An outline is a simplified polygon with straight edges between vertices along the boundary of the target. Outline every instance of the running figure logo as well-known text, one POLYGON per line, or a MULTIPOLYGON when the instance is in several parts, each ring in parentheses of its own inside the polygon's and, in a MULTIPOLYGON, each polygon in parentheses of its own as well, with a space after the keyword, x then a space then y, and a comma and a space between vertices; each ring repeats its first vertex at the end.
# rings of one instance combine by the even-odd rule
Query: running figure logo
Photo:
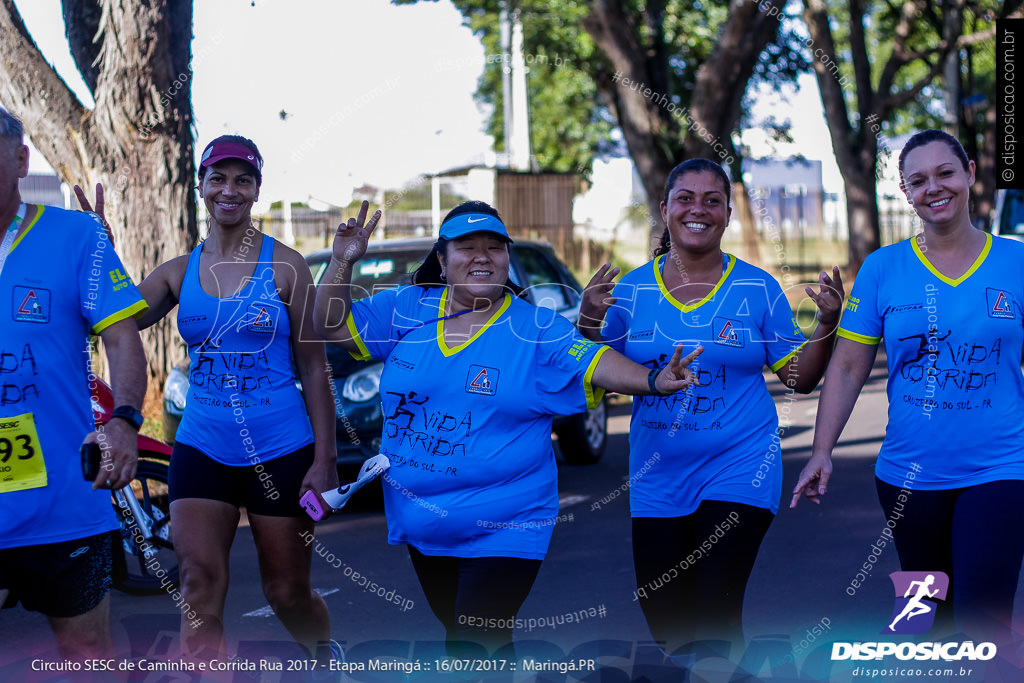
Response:
POLYGON ((890 624, 881 632, 885 634, 923 634, 933 626, 938 601, 946 598, 949 582, 948 576, 944 572, 934 571, 932 572, 894 572, 889 574, 895 589, 895 603, 890 624))

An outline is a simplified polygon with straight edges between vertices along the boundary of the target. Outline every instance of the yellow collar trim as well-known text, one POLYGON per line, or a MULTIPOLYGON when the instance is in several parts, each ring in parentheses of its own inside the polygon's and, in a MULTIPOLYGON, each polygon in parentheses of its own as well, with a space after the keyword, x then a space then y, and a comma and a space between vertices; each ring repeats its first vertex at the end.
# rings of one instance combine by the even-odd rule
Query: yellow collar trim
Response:
POLYGON ((992 240, 991 234, 985 232, 985 244, 978 257, 966 272, 954 281, 937 270, 920 249, 916 236, 910 239, 913 251, 924 266, 941 281, 951 286, 956 287, 968 278, 981 266, 988 254, 991 248, 992 240))
POLYGON ((466 348, 472 343, 498 319, 509 307, 511 303, 511 295, 505 294, 502 304, 494 314, 465 342, 454 347, 449 347, 445 340, 444 329, 446 310, 447 296, 450 288, 445 287, 439 302, 438 317, 443 319, 438 321, 437 336, 437 342, 440 350, 445 357, 449 357, 466 348))
POLYGON ((29 231, 34 227, 43 213, 45 208, 44 205, 34 205, 36 210, 35 214, 30 222, 21 228, 11 247, 12 252, 18 245, 29 231))
POLYGON ((691 305, 684 304, 676 299, 668 290, 664 283, 663 277, 661 271, 662 263, 666 254, 662 254, 656 258, 653 264, 655 278, 662 295, 677 308, 684 312, 688 312, 692 311, 713 299, 715 295, 729 276, 736 262, 736 258, 732 254, 725 253, 728 263, 722 275, 711 291, 702 299, 696 303, 691 305))

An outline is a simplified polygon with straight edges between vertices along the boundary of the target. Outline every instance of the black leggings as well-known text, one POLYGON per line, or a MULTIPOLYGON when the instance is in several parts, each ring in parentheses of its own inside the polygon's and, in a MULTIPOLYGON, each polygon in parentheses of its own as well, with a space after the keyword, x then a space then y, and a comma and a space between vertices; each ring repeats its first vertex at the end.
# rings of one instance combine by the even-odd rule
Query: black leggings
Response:
POLYGON ((958 629, 976 642, 991 641, 999 645, 1009 643, 1015 593, 1024 556, 1024 480, 1005 480, 956 489, 932 491, 913 490, 904 495, 904 501, 898 501, 901 489, 876 478, 878 496, 887 520, 891 520, 893 536, 903 571, 943 571, 950 577, 949 591, 945 602, 939 602, 935 626, 950 627, 954 618, 958 629))
POLYGON ((513 628, 517 613, 527 597, 543 561, 508 557, 463 558, 444 556, 428 556, 408 545, 414 568, 432 611, 445 627, 448 653, 454 657, 478 657, 478 653, 471 653, 473 643, 481 645, 491 654, 512 642, 513 628))
POLYGON ((670 654, 695 641, 722 640, 734 643, 742 641, 742 609, 745 589, 761 543, 774 517, 770 510, 738 503, 703 500, 697 510, 690 515, 668 518, 635 517, 632 521, 634 561, 638 587, 633 599, 639 601, 654 639, 670 654))

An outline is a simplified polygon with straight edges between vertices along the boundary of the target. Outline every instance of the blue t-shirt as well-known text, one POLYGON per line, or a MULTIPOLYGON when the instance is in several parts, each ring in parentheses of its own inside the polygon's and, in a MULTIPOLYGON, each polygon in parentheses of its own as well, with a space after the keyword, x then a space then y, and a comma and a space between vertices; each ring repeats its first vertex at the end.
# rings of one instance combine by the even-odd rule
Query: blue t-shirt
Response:
POLYGON ((293 452, 313 441, 312 431, 302 396, 295 383, 290 340, 291 332, 288 311, 278 294, 274 278, 274 239, 264 234, 258 262, 249 281, 235 294, 221 298, 211 296, 202 289, 198 272, 202 243, 191 252, 179 295, 178 330, 189 347, 189 395, 176 440, 197 449, 217 461, 230 466, 255 465, 293 452))
POLYGON ((574 414, 596 405, 604 391, 592 389, 590 378, 605 347, 581 338, 571 323, 549 310, 507 295, 496 313, 468 342, 450 349, 443 338, 446 289, 409 286, 386 291, 355 302, 347 324, 361 351, 356 358, 385 360, 380 389, 384 418, 382 451, 393 462, 383 481, 390 544, 410 544, 426 555, 469 557, 499 556, 544 559, 558 512, 557 471, 551 443, 552 414, 574 414))
POLYGON ((683 344, 685 354, 702 344, 705 352, 690 366, 701 385, 667 397, 634 396, 630 435, 630 504, 633 517, 674 517, 692 514, 703 500, 736 502, 777 511, 782 488, 777 415, 762 374, 766 364, 775 372, 785 365, 805 341, 779 284, 766 272, 727 254, 722 277, 705 299, 688 306, 675 299, 666 289, 662 277, 664 255, 625 275, 612 291, 618 301, 607 312, 602 335, 607 344, 638 363, 651 368, 666 366, 677 344, 683 344))
POLYGON ((986 244, 975 263, 956 281, 943 276, 929 263, 914 238, 881 249, 867 256, 848 299, 838 335, 856 342, 875 345, 884 337, 889 375, 887 390, 889 403, 887 432, 876 464, 877 477, 898 487, 910 478, 914 488, 926 490, 951 489, 1005 479, 1024 479, 1024 379, 1021 372, 1022 329, 1024 296, 1024 244, 986 234, 986 244))
POLYGON ((91 409, 89 336, 147 309, 100 223, 89 214, 39 206, 33 221, 23 224, 0 274, 0 435, 12 449, 0 467, 0 486, 17 488, 18 470, 41 459, 45 462, 45 484, 37 479, 31 487, 0 492, 0 548, 52 543, 82 538, 118 528, 109 490, 95 490, 82 477, 79 448, 84 437, 96 427, 91 409), (17 436, 9 431, 14 417, 32 414, 37 442, 22 431, 17 436))

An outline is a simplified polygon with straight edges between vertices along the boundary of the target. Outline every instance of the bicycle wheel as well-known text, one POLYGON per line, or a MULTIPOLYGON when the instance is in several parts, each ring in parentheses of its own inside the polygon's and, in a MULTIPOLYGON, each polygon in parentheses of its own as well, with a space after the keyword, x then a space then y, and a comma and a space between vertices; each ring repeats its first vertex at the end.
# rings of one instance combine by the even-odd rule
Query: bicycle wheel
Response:
POLYGON ((120 505, 113 495, 112 501, 120 522, 120 552, 115 548, 114 586, 127 594, 144 595, 173 591, 179 585, 179 571, 172 543, 167 482, 167 462, 163 456, 140 452, 136 477, 130 485, 143 517, 139 521, 128 507, 120 505), (140 521, 150 527, 151 537, 147 540, 142 533, 140 521))

